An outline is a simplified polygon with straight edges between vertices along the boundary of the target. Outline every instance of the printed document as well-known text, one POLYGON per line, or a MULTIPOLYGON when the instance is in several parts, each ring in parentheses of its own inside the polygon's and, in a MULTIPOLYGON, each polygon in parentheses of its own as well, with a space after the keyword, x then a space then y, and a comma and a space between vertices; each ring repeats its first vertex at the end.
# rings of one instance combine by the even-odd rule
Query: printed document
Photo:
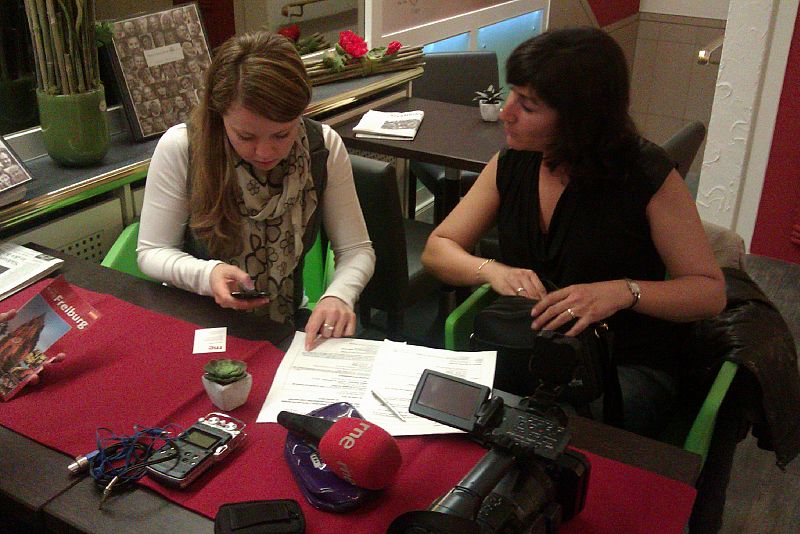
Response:
POLYGON ((395 436, 452 433, 461 432, 453 428, 410 414, 408 408, 419 378, 425 369, 432 369, 491 387, 495 369, 496 351, 460 352, 409 345, 403 343, 343 338, 326 340, 309 352, 304 351, 305 334, 298 331, 279 368, 258 418, 256 422, 276 422, 278 413, 283 410, 304 414, 330 404, 344 401, 353 404, 364 418, 380 426, 395 436), (404 422, 372 394, 377 390, 385 402, 404 416, 404 422))

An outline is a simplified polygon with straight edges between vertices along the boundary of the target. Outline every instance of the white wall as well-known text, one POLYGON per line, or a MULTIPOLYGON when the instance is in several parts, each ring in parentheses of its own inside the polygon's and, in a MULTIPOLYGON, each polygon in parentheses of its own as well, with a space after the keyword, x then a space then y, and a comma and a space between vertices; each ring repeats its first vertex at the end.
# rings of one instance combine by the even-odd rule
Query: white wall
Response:
POLYGON ((730 0, 640 0, 640 12, 647 12, 665 14, 718 19, 725 20, 727 17, 730 0))

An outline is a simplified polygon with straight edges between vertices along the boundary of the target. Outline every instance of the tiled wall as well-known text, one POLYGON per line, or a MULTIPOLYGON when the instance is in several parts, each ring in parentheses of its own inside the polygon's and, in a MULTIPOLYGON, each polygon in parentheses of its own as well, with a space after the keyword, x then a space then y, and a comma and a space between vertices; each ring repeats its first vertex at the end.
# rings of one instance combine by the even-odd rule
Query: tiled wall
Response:
MULTIPOLYGON (((647 13, 641 12, 639 18, 632 72, 631 109, 634 120, 644 136, 656 143, 661 144, 686 123, 697 120, 702 122, 708 127, 719 65, 699 65, 696 60, 698 51, 716 38, 724 34, 725 21, 721 20, 647 13)), ((704 144, 700 149, 690 172, 694 181, 699 173, 704 149, 704 144)), ((712 55, 712 60, 719 60, 720 50, 712 55)))

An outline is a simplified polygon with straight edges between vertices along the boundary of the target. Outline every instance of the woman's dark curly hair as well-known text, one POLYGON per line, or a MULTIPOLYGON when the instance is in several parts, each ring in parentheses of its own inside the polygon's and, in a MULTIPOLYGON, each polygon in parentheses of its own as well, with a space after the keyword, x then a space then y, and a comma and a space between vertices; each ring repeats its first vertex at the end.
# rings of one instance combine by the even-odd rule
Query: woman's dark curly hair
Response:
POLYGON ((549 31, 526 41, 516 48, 507 61, 507 81, 510 85, 531 88, 544 103, 558 113, 555 135, 547 151, 547 165, 552 170, 563 164, 567 168, 571 179, 576 185, 607 184, 624 180, 636 159, 638 144, 638 133, 628 112, 629 100, 629 80, 627 64, 622 50, 608 34, 596 28, 582 27, 549 31))

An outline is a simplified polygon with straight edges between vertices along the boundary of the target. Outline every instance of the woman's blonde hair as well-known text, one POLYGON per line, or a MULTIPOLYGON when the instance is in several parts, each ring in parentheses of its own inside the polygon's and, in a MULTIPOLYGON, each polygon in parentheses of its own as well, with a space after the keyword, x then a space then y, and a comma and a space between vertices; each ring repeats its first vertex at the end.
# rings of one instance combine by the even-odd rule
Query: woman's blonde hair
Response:
POLYGON ((302 114, 311 99, 311 85, 301 59, 291 42, 283 36, 264 31, 258 31, 232 37, 218 48, 205 77, 205 92, 191 115, 190 124, 191 213, 190 227, 212 256, 223 258, 238 254, 241 250, 240 236, 242 223, 238 205, 239 190, 222 117, 235 102, 248 110, 275 122, 289 122, 302 114))

